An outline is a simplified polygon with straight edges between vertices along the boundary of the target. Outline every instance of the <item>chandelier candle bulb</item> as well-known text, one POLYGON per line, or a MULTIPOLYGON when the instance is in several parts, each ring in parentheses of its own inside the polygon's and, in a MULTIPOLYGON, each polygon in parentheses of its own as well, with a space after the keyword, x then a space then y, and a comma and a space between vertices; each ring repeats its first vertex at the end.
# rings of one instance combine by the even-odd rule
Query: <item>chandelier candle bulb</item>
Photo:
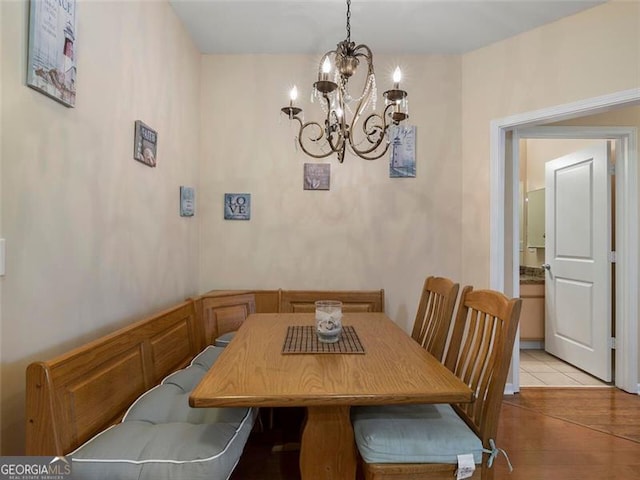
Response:
POLYGON ((331 65, 330 61, 328 57, 326 57, 323 63, 321 72, 319 76, 319 80, 322 81, 328 81, 329 79, 329 74, 331 70, 331 65))
POLYGON ((401 79, 402 76, 401 71, 399 67, 396 67, 396 68, 393 74, 394 89, 399 89, 399 86, 401 79))
POLYGON ((293 107, 293 103, 297 98, 298 94, 297 87, 294 85, 292 89, 290 91, 290 106, 293 107))

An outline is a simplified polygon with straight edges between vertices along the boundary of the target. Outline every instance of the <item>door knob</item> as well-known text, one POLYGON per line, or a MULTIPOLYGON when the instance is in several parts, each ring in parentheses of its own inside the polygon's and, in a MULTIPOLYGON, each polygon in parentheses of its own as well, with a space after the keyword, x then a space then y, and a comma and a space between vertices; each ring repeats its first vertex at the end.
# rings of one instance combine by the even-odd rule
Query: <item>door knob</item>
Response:
POLYGON ((543 264, 542 263, 541 267, 546 270, 549 271, 551 270, 551 265, 547 263, 543 264))

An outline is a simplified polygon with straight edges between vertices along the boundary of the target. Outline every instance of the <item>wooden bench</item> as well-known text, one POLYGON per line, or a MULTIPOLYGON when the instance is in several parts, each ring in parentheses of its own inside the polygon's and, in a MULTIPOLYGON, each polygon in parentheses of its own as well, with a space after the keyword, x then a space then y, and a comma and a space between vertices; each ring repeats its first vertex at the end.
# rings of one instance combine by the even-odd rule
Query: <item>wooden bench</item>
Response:
MULTIPOLYGON (((126 443, 117 436, 126 429, 145 428, 170 429, 173 424, 193 428, 193 418, 202 418, 202 428, 219 428, 213 423, 220 422, 220 429, 226 429, 236 444, 232 450, 233 455, 240 455, 256 416, 255 412, 230 414, 202 411, 223 409, 190 409, 187 404, 188 390, 194 387, 198 375, 203 375, 223 349, 211 346, 220 335, 237 330, 246 317, 254 312, 300 311, 319 299, 338 299, 344 302, 346 311, 384 311, 384 292, 255 290, 221 291, 209 292, 146 318, 49 360, 29 364, 26 373, 26 455, 71 456, 74 468, 82 471, 82 478, 104 478, 87 466, 102 459, 82 457, 87 449, 93 453, 112 436, 111 445, 121 448, 126 443), (158 401, 163 410, 162 401, 171 403, 172 412, 158 413, 158 401), (147 404, 153 405, 153 411, 146 412, 147 404), (172 414, 183 416, 175 419, 172 414)), ((96 471, 119 467, 127 473, 121 478, 177 478, 186 475, 190 478, 200 477, 202 461, 196 474, 179 466, 190 463, 159 460, 153 468, 148 464, 154 460, 135 461, 123 459, 121 467, 115 466, 118 462, 108 457, 96 471)), ((213 470, 204 470, 208 477, 227 476, 238 461, 235 457, 213 470)), ((211 458, 225 457, 228 450, 224 449, 211 458)), ((145 438, 156 438, 159 432, 151 432, 145 438)))
POLYGON ((97 433, 121 420, 127 408, 143 393, 160 382, 167 375, 186 366, 203 347, 202 330, 198 323, 193 301, 187 301, 50 360, 29 364, 26 374, 26 455, 49 455, 62 456, 73 450, 97 433))

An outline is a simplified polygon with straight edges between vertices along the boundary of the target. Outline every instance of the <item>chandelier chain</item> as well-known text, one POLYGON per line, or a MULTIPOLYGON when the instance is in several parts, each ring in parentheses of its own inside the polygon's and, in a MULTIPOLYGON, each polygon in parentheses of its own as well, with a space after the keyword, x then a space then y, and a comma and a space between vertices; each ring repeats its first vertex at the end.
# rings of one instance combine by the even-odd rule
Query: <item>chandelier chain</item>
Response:
POLYGON ((351 0, 347 0, 347 9, 346 22, 347 38, 347 42, 350 43, 351 41, 351 29, 350 24, 351 12, 350 10, 351 0))

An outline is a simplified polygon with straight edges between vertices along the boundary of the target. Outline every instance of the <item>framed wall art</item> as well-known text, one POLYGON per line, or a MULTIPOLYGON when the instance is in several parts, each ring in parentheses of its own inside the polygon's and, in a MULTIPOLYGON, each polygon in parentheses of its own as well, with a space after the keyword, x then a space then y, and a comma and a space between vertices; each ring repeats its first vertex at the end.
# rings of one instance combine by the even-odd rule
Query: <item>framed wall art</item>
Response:
POLYGON ((74 107, 76 100, 76 58, 77 40, 76 36, 77 28, 76 0, 31 0, 30 8, 28 58, 27 85, 32 88, 60 102, 68 107, 74 107))
POLYGON ((304 177, 303 186, 304 190, 330 190, 330 164, 326 163, 319 164, 313 163, 304 163, 304 177))
POLYGON ((251 194, 247 193, 224 193, 224 219, 229 220, 250 220, 251 212, 251 194))
POLYGON ((389 164, 390 170, 390 177, 394 178, 407 177, 416 177, 416 152, 415 148, 416 130, 415 126, 396 125, 391 127, 390 132, 390 160, 389 164))
POLYGON ((180 186, 180 216, 187 217, 194 216, 195 208, 195 192, 194 187, 180 186))
POLYGON ((151 167, 156 167, 157 153, 157 132, 141 121, 137 120, 135 121, 134 142, 134 159, 151 167))

